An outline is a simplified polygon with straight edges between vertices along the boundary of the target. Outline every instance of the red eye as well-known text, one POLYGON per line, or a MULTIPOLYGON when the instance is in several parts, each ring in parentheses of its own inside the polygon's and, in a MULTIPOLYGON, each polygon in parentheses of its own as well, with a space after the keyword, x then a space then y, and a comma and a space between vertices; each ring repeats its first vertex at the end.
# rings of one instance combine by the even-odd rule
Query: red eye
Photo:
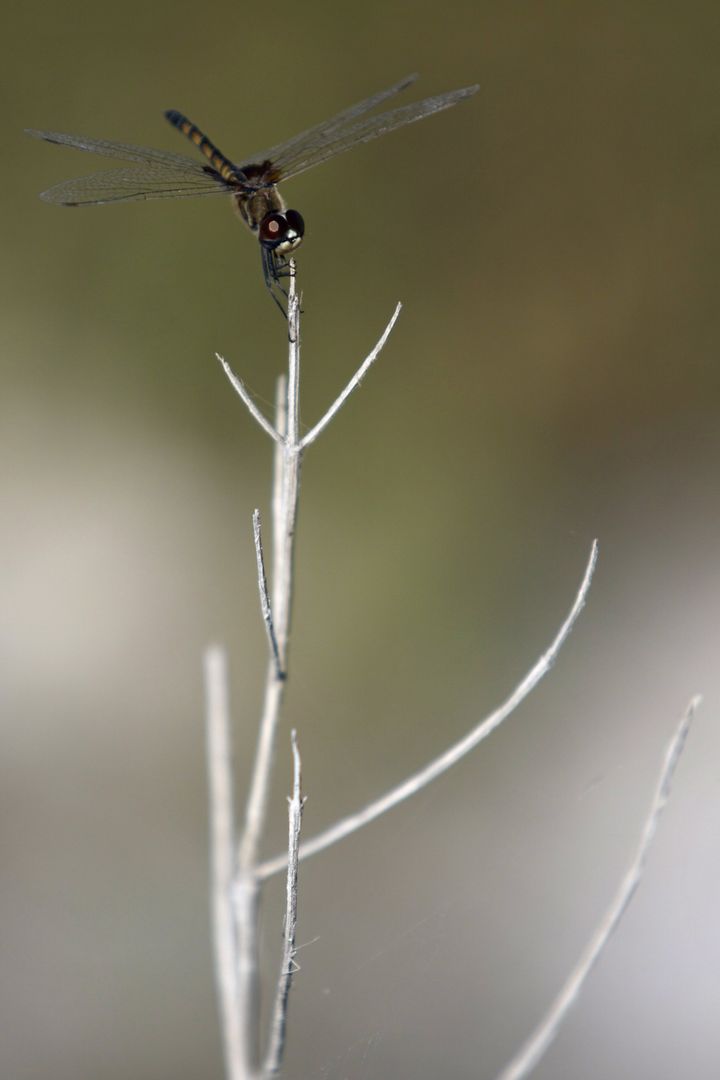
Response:
POLYGON ((260 221, 260 240, 264 243, 270 241, 279 240, 285 228, 285 220, 282 214, 269 214, 260 221))
POLYGON ((301 215, 297 211, 289 210, 284 214, 279 212, 272 212, 267 214, 260 224, 258 232, 260 242, 267 249, 272 251, 279 249, 284 255, 298 246, 304 233, 304 222, 301 215))
POLYGON ((273 247, 283 239, 287 230, 288 226, 284 215, 276 212, 266 215, 259 227, 259 239, 263 243, 273 247))

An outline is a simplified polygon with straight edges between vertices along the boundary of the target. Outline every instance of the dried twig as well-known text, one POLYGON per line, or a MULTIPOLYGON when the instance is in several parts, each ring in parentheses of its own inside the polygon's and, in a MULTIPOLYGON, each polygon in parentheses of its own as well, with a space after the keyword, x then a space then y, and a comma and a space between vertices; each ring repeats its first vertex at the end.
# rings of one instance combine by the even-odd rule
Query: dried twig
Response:
POLYGON ((301 763, 296 734, 295 729, 291 733, 293 760, 293 796, 288 801, 289 809, 288 865, 286 885, 286 908, 281 969, 278 981, 267 1052, 265 1060, 265 1075, 270 1076, 278 1072, 283 1058, 286 1036, 288 1001, 293 977, 298 967, 295 962, 298 888, 298 855, 302 814, 305 800, 301 791, 301 763))
MULTIPOLYGON (((503 704, 477 725, 462 739, 402 783, 358 812, 350 815, 302 844, 300 850, 300 860, 322 851, 375 819, 416 793, 459 761, 497 728, 518 706, 550 669, 585 603, 597 561, 598 545, 594 540, 581 585, 571 609, 551 645, 503 704)), ((286 857, 284 853, 264 862, 257 868, 258 878, 265 879, 283 870, 286 864, 286 857)))
POLYGON ((298 393, 300 361, 299 318, 300 308, 293 267, 289 282, 288 308, 289 352, 289 370, 285 408, 279 411, 279 420, 286 425, 286 434, 279 452, 283 457, 276 470, 276 481, 280 489, 273 501, 274 527, 272 590, 272 611, 279 666, 275 657, 271 655, 266 674, 264 701, 257 748, 246 807, 243 832, 239 845, 238 862, 242 874, 255 873, 259 844, 264 824, 272 766, 273 748, 284 692, 292 599, 293 562, 301 461, 301 451, 298 438, 299 426, 299 397, 298 393))
POLYGON ((268 592, 263 549, 260 511, 256 509, 253 514, 253 529, 258 577, 258 586, 261 604, 261 609, 271 652, 276 664, 276 673, 279 678, 284 678, 284 673, 281 666, 277 641, 275 633, 271 606, 268 592))
POLYGON ((256 406, 243 382, 232 370, 229 364, 220 354, 216 353, 216 357, 223 367, 225 374, 255 420, 271 438, 277 442, 282 442, 282 437, 272 424, 256 406))
POLYGON ((700 697, 694 697, 690 702, 667 749, 657 786, 635 855, 611 904, 587 945, 577 964, 543 1020, 520 1050, 498 1075, 497 1080, 524 1080, 536 1066, 557 1034, 571 1007, 577 998, 588 976, 618 925, 636 890, 643 874, 650 846, 656 833, 660 817, 668 799, 674 771, 684 746, 693 715, 700 702, 700 697))
POLYGON ((331 421, 344 404, 348 397, 360 384, 365 375, 377 358, 393 329, 402 308, 402 304, 398 303, 393 314, 382 335, 373 349, 363 362, 359 369, 321 419, 304 437, 301 444, 304 449, 313 442, 331 421))

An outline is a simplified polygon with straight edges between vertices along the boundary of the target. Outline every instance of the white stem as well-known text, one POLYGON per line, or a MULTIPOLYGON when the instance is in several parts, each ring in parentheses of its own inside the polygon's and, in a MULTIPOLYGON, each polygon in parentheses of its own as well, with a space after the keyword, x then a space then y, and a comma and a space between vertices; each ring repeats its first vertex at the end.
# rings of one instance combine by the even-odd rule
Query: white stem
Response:
POLYGON ((304 800, 301 789, 301 763, 296 734, 293 729, 291 736, 293 759, 293 796, 288 801, 288 866, 286 884, 286 906, 281 967, 277 986, 268 1047, 265 1062, 265 1076, 272 1076, 279 1071, 284 1053, 286 1036, 289 993, 297 966, 295 961, 298 893, 298 853, 304 800))
POLYGON ((296 292, 294 267, 292 265, 288 298, 288 334, 289 338, 286 425, 282 469, 280 512, 282 517, 279 523, 277 561, 273 576, 273 607, 279 652, 283 671, 287 671, 293 587, 294 555, 302 453, 299 437, 300 426, 299 405, 300 358, 300 300, 296 292))
POLYGON ((279 565, 283 514, 283 484, 284 450, 287 433, 287 375, 281 373, 276 382, 275 411, 276 427, 282 438, 281 442, 275 444, 273 456, 272 520, 273 569, 279 565))
POLYGON ((206 736, 210 823, 212 913, 216 980, 224 1048, 225 1068, 227 1080, 247 1080, 251 1063, 247 1031, 242 1029, 234 917, 232 897, 234 870, 234 810, 228 680, 226 654, 221 647, 209 647, 205 654, 206 736))
POLYGON ((238 862, 241 873, 247 875, 256 871, 257 855, 264 825, 271 774, 275 739, 284 692, 292 600, 293 561, 301 458, 301 449, 298 442, 299 422, 299 381, 300 359, 299 322, 300 307, 296 289, 294 268, 292 264, 288 300, 289 361, 286 410, 279 410, 278 421, 287 428, 282 450, 282 460, 275 469, 276 489, 273 496, 274 513, 276 517, 272 585, 272 610, 280 669, 272 657, 266 672, 264 702, 256 754, 247 801, 243 832, 238 850, 238 862))
MULTIPOLYGON (((597 561, 598 545, 594 540, 581 585, 571 609, 551 645, 503 704, 477 725, 462 739, 402 783, 358 812, 346 817, 301 845, 299 856, 301 860, 324 850, 385 813, 416 793, 459 761, 497 728, 518 706, 550 669, 585 603, 597 561)), ((262 863, 257 869, 258 878, 265 879, 283 870, 286 864, 286 857, 284 853, 262 863)))
POLYGON ((271 654, 266 673, 264 703, 244 822, 235 860, 232 809, 232 785, 229 762, 229 724, 226 677, 223 655, 211 650, 206 661, 208 754, 211 783, 211 818, 213 833, 213 920, 216 944, 216 967, 225 1047, 227 1080, 258 1080, 259 1048, 258 910, 260 882, 256 872, 257 856, 265 820, 275 735, 282 705, 292 594, 292 567, 301 452, 299 444, 299 310, 293 265, 289 293, 289 381, 278 380, 277 429, 258 411, 245 388, 222 357, 218 357, 230 381, 258 423, 276 443, 273 497, 273 604, 268 595, 259 513, 254 514, 254 533, 260 596, 271 654))
POLYGON ((529 1075, 545 1053, 578 996, 588 976, 618 925, 636 890, 643 874, 650 846, 656 833, 660 817, 668 799, 674 771, 684 746, 693 715, 700 702, 700 697, 695 697, 690 702, 668 747, 656 789, 635 855, 611 904, 587 945, 576 966, 544 1018, 521 1049, 498 1075, 497 1080, 521 1080, 529 1075))
POLYGON ((242 1063, 237 1076, 242 1080, 253 1080, 257 1075, 257 1065, 259 1054, 259 1024, 260 998, 258 952, 258 912, 260 883, 252 871, 246 872, 241 866, 236 872, 233 888, 233 908, 236 932, 236 967, 238 986, 238 1010, 242 1041, 242 1063))

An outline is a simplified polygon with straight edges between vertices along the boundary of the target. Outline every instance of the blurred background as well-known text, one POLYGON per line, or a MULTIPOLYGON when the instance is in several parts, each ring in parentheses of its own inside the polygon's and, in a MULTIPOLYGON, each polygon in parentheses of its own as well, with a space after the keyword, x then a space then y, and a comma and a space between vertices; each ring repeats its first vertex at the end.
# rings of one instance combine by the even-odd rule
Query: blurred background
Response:
MULTIPOLYGON (((480 82, 473 99, 291 180, 284 194, 306 216, 307 237, 298 259, 304 297, 302 418, 312 425, 376 341, 398 298, 405 309, 379 364, 304 462, 292 668, 265 853, 284 843, 290 723, 299 729, 307 794, 306 836, 364 804, 458 738, 505 697, 551 641, 576 592, 594 536, 601 556, 589 603, 552 673, 518 712, 471 757, 409 804, 301 868, 300 971, 292 994, 286 1076, 295 1080, 492 1078, 544 1012, 612 896, 635 845, 666 744, 691 694, 705 695, 640 892, 537 1078, 716 1078, 720 1071, 718 910, 720 618, 720 331, 717 299, 720 15, 716 3, 433 3, 368 0, 357 10, 320 1, 285 7, 74 2, 43 7, 12 2, 5 9, 2 297, 2 828, 0 1071, 7 1080, 220 1080, 222 1070, 209 937, 201 653, 210 640, 228 644, 240 793, 254 746, 266 652, 255 583, 250 513, 269 509, 270 447, 227 384, 212 354, 221 351, 267 409, 286 359, 284 327, 262 284, 257 247, 222 199, 168 201, 66 211, 36 198, 50 184, 104 167, 101 159, 27 139, 24 126, 58 130, 194 153, 162 119, 165 108, 185 110, 231 158, 280 141, 417 69, 423 76, 404 101, 480 82)), ((280 957, 282 881, 268 886, 263 917, 264 980, 269 988, 280 957)))

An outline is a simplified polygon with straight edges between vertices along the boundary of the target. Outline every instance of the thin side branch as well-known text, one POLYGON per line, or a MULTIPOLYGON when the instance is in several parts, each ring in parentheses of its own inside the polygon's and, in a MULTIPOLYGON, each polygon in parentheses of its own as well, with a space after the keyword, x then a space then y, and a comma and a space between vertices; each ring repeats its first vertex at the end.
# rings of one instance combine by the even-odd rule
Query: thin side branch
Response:
POLYGON ((578 996, 586 980, 625 912, 640 882, 646 863, 650 846, 655 836, 661 815, 668 800, 674 771, 684 747, 690 725, 701 699, 698 695, 691 700, 667 749, 657 786, 635 855, 612 902, 567 981, 545 1017, 519 1052, 499 1074, 497 1080, 522 1080, 529 1075, 545 1053, 578 996))
POLYGON ((273 622, 272 611, 268 592, 263 550, 260 510, 256 509, 253 514, 253 531, 258 577, 258 585, 262 614, 266 629, 271 653, 275 661, 278 678, 284 678, 284 673, 281 666, 277 641, 273 622))
POLYGON ((269 1044, 265 1062, 265 1074, 270 1077, 279 1071, 284 1054, 286 1037, 288 1002, 293 977, 297 969, 295 961, 298 893, 298 856, 302 815, 305 800, 301 791, 301 763, 296 734, 294 729, 291 733, 293 760, 293 794, 289 801, 288 865, 286 887, 286 906, 282 960, 270 1030, 269 1044))
POLYGON ((247 1034, 242 1031, 232 893, 234 869, 234 808, 230 735, 229 697, 226 654, 222 648, 215 646, 207 649, 204 659, 206 707, 206 736, 210 823, 212 918, 215 960, 215 973, 224 1045, 225 1073, 228 1080, 244 1080, 248 1063, 247 1034))
POLYGON ((227 377, 247 408, 251 415, 266 433, 276 442, 281 442, 283 438, 255 404, 249 392, 242 381, 232 370, 228 362, 217 352, 216 357, 221 364, 227 377))
POLYGON ((342 407, 349 396, 360 384, 365 375, 377 358, 393 329, 402 308, 402 304, 398 303, 392 316, 381 337, 371 352, 364 361, 356 373, 322 418, 304 437, 301 442, 302 450, 311 444, 327 426, 342 407))
MULTIPOLYGON (((471 730, 466 736, 408 779, 358 812, 343 819, 301 845, 299 856, 301 860, 316 854, 366 825, 419 791, 458 762, 496 729, 523 701, 553 665, 561 648, 571 631, 585 603, 597 561, 598 543, 594 540, 581 585, 571 609, 551 645, 503 704, 471 730)), ((286 864, 286 856, 282 854, 266 861, 257 868, 258 878, 265 879, 283 870, 286 864)))

